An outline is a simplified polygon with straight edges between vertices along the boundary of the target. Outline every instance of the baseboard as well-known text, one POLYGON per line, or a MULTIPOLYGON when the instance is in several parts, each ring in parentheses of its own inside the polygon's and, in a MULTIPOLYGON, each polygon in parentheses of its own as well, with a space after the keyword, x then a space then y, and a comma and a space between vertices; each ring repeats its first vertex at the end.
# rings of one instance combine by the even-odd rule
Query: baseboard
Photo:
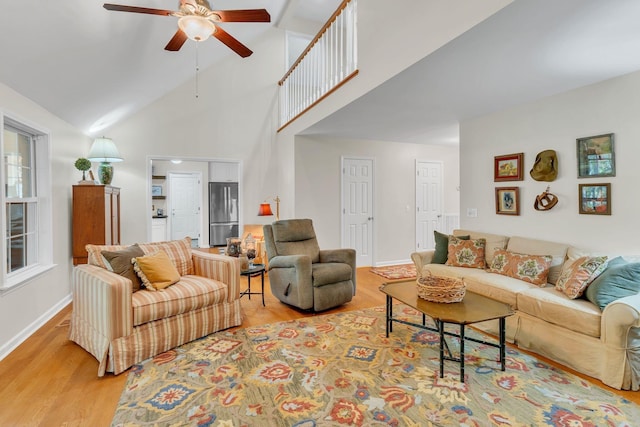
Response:
POLYGON ((413 262, 410 258, 405 260, 400 260, 392 261, 380 262, 376 263, 374 267, 385 267, 397 265, 410 264, 413 262))
POLYGON ((2 360, 38 330, 69 304, 71 303, 73 295, 69 294, 43 314, 27 327, 1 347, 0 348, 0 361, 2 360))

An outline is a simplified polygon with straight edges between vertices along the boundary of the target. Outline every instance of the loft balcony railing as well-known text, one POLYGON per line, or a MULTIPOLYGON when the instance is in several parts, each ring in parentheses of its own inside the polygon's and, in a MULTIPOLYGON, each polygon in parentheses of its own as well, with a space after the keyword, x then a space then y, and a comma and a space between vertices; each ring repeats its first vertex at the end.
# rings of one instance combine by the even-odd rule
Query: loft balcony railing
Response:
POLYGON ((358 73, 357 66, 357 0, 344 0, 331 17, 279 82, 280 88, 280 130, 282 129, 352 78, 358 73))

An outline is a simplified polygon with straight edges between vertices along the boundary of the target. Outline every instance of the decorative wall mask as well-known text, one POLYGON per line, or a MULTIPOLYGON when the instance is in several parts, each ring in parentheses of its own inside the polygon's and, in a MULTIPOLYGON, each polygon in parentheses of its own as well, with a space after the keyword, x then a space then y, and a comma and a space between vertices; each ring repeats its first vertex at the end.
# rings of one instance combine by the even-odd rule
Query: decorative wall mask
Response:
POLYGON ((549 187, 547 187, 545 191, 536 197, 534 204, 534 208, 539 211, 544 211, 552 209, 558 202, 558 198, 553 194, 549 192, 549 187))
POLYGON ((555 150, 545 150, 537 154, 534 165, 530 172, 531 177, 535 180, 540 181, 553 181, 556 179, 558 172, 558 162, 555 150))

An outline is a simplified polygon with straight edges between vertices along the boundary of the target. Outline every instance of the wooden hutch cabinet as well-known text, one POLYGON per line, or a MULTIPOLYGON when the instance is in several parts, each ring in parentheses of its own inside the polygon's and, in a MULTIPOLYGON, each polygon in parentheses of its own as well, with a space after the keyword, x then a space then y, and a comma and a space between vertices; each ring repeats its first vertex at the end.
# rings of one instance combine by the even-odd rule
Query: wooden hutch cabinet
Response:
POLYGON ((87 263, 88 254, 85 248, 85 244, 114 245, 120 244, 120 189, 115 187, 100 185, 73 185, 72 240, 72 252, 74 265, 87 263))

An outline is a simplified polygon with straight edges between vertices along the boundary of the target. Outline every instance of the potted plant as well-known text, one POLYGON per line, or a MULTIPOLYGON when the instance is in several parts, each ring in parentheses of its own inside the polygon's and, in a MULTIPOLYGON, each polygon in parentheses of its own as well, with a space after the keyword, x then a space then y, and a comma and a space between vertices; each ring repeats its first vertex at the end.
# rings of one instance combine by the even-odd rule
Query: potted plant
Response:
MULTIPOLYGON (((87 180, 85 175, 87 171, 91 169, 91 163, 88 159, 84 158, 79 158, 74 162, 75 167, 83 173, 81 182, 79 180, 79 184, 89 185, 94 184, 94 180, 87 180)), ((91 171, 90 170, 90 175, 92 175, 91 171)))

